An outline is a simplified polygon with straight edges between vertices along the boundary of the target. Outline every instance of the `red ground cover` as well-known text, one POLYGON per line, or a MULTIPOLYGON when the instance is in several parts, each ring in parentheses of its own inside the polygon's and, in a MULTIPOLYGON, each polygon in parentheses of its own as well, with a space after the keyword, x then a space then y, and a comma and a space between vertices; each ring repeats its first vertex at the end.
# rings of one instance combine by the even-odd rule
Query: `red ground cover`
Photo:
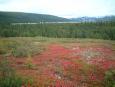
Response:
MULTIPOLYGON (((112 55, 114 55, 114 52, 110 49, 106 47, 94 46, 96 47, 81 47, 76 45, 68 48, 63 46, 59 44, 50 44, 45 51, 40 54, 41 55, 36 55, 36 56, 32 58, 32 64, 36 65, 35 66, 35 69, 31 70, 24 70, 22 67, 22 69, 18 71, 21 72, 26 75, 28 75, 28 74, 36 78, 37 80, 36 85, 37 83, 38 87, 94 87, 91 85, 101 85, 104 79, 105 72, 111 69, 115 69, 115 59, 112 58, 112 55)), ((97 87, 99 86, 94 86, 97 87)))

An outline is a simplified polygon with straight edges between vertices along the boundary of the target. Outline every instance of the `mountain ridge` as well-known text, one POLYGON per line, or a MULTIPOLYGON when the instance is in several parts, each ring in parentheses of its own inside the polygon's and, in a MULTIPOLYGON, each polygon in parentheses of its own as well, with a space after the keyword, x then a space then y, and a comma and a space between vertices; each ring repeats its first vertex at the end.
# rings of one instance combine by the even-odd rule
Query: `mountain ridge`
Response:
POLYGON ((87 16, 76 18, 70 18, 71 21, 78 22, 104 22, 115 21, 115 16, 113 15, 109 16, 105 16, 101 17, 87 17, 87 16))

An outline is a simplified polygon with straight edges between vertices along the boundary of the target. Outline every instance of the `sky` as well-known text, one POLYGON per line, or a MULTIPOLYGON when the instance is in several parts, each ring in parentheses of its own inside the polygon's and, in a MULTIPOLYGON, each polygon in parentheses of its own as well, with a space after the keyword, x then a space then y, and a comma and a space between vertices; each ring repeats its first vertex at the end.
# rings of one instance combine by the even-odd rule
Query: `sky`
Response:
POLYGON ((62 17, 69 18, 84 17, 82 16, 96 17, 110 15, 115 15, 115 0, 0 0, 0 11, 7 11, 24 12, 34 13, 43 14, 48 14, 57 16, 62 17))

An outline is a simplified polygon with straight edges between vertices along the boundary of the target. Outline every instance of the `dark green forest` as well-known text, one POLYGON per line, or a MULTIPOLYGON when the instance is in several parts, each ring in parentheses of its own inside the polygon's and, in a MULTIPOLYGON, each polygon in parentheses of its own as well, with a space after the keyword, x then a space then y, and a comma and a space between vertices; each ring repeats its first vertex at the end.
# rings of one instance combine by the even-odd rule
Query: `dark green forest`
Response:
POLYGON ((99 22, 95 23, 49 23, 33 24, 18 24, 14 25, 10 24, 0 24, 0 37, 30 37, 41 36, 48 37, 65 38, 91 38, 102 39, 115 40, 115 22, 99 22))

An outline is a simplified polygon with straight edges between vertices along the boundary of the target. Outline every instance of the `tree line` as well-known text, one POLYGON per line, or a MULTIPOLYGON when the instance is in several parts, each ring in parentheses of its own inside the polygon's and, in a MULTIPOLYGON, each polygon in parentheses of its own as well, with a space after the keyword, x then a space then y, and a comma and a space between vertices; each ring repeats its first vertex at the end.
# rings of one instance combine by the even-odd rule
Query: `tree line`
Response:
POLYGON ((30 37, 41 36, 48 37, 65 38, 89 38, 104 39, 115 40, 115 22, 92 22, 88 23, 49 23, 33 24, 15 24, 17 25, 8 24, 2 23, 4 24, 0 24, 0 37, 30 37))

